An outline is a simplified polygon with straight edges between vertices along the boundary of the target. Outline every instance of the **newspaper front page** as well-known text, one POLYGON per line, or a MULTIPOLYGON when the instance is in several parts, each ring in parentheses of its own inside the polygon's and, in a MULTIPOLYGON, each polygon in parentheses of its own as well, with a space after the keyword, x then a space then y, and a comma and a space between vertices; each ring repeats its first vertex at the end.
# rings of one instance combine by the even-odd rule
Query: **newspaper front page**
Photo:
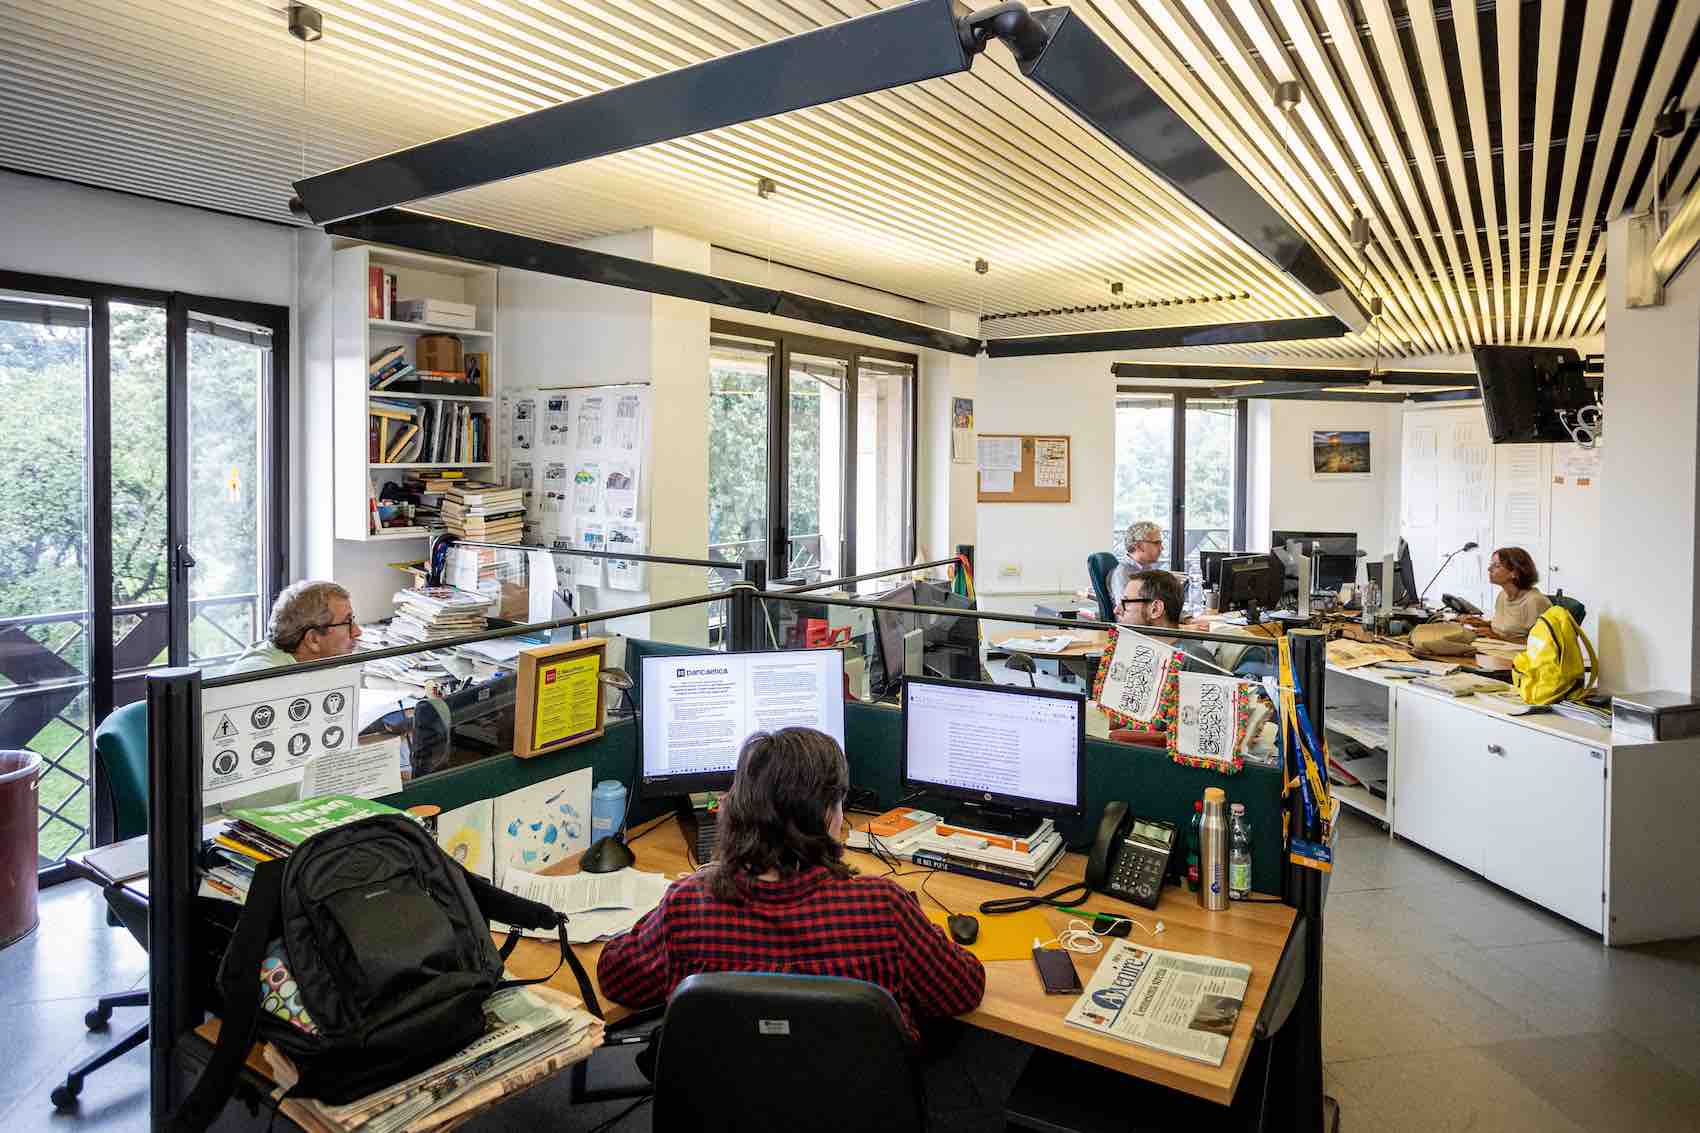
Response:
POLYGON ((1217 1066, 1222 1064, 1245 995, 1251 970, 1248 965, 1214 958, 1140 947, 1125 940, 1115 940, 1083 993, 1066 1017, 1066 1022, 1106 1035, 1217 1066))

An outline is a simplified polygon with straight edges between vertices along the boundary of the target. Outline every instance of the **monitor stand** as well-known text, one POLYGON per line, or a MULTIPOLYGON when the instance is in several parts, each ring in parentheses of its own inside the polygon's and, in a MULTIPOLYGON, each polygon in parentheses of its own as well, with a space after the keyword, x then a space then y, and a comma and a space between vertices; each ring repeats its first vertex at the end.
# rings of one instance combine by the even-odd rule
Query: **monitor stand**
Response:
POLYGON ((1017 809, 959 802, 954 809, 943 813, 942 824, 1012 838, 1021 838, 1031 835, 1042 822, 1042 818, 1030 812, 1017 809))

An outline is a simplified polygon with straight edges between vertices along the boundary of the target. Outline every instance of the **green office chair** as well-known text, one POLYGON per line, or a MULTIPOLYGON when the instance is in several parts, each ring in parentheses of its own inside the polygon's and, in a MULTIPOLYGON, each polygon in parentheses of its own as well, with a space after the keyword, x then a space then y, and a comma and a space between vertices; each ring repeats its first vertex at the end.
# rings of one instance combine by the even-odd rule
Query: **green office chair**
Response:
MULTIPOLYGON (((146 833, 148 826, 148 736, 146 703, 136 702, 116 709, 97 727, 94 738, 95 755, 108 787, 105 798, 116 841, 146 833)), ((75 1066, 49 1096, 55 1108, 64 1111, 75 1106, 85 1077, 148 1040, 148 1026, 146 1021, 127 1032, 106 1049, 75 1066)), ((133 892, 115 884, 104 889, 110 924, 121 924, 147 949, 147 904, 133 892)), ((144 990, 102 997, 85 1015, 85 1023, 92 1032, 106 1028, 115 1007, 147 1007, 149 994, 144 990)))
POLYGON ((1087 557, 1088 572, 1093 592, 1099 607, 1100 620, 1113 623, 1115 619, 1115 601, 1118 596, 1112 596, 1109 592, 1110 579, 1118 563, 1116 556, 1108 552, 1094 552, 1087 557))
POLYGON ((1566 609, 1579 626, 1584 622, 1587 613, 1585 604, 1578 599, 1565 595, 1562 588, 1549 597, 1551 604, 1566 609))

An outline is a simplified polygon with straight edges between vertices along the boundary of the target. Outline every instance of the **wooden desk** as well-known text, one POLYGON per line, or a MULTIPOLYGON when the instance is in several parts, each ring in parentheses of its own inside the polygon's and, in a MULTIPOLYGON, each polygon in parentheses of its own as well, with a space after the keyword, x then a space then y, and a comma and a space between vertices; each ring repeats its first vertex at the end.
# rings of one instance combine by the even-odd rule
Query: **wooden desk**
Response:
MULTIPOLYGON (((1087 908, 1122 911, 1149 926, 1162 919, 1166 932, 1155 938, 1134 929, 1134 940, 1173 951, 1205 954, 1249 964, 1253 974, 1223 1065, 1214 1067, 1065 1025, 1063 1019, 1076 997, 1045 995, 1030 959, 986 962, 987 986, 981 1006, 962 1018, 969 1024, 1223 1104, 1231 1102, 1250 1053, 1252 1029, 1293 926, 1296 910, 1280 903, 1232 904, 1227 911, 1212 914, 1200 908, 1195 895, 1170 887, 1154 912, 1095 894, 1087 908)), ((675 876, 690 869, 677 822, 669 815, 632 844, 641 870, 675 876)), ((941 872, 933 876, 927 888, 954 910, 973 910, 982 900, 1021 894, 1017 888, 941 872)), ((527 939, 519 943, 508 964, 516 976, 533 978, 547 974, 559 963, 558 943, 527 939)), ((1070 853, 1043 882, 1045 891, 1081 880, 1085 859, 1070 853)), ((852 851, 848 859, 867 875, 882 875, 886 868, 870 856, 852 851)), ((594 980, 602 943, 574 946, 594 980)), ((1073 956, 1083 983, 1088 981, 1105 953, 1073 956)), ((550 983, 576 995, 576 982, 564 966, 550 983)), ((609 1023, 633 1013, 603 999, 609 1023)), ((1051 909, 1044 910, 1054 929, 1063 929, 1070 915, 1051 909)), ((915 891, 925 875, 919 872, 894 880, 915 891)), ((562 872, 576 872, 575 862, 563 864, 562 872)))
POLYGON ((1013 645, 999 644, 995 646, 1007 652, 1020 653, 1038 659, 1067 659, 1072 658, 1099 660, 1107 646, 1108 636, 1106 632, 1094 630, 1070 631, 1060 631, 1059 635, 1071 637, 1075 643, 1058 652, 1049 652, 1025 650, 1013 645))

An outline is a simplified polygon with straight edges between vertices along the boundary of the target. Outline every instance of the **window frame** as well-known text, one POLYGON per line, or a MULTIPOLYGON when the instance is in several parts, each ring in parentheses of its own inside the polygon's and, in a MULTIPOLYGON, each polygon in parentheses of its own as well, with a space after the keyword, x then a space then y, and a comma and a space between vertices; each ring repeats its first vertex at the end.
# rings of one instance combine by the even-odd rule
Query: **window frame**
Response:
MULTIPOLYGON (((190 312, 249 323, 270 330, 272 358, 268 404, 265 514, 260 518, 266 529, 260 603, 266 609, 286 583, 289 555, 291 307, 4 269, 0 269, 0 289, 83 300, 89 304, 88 381, 84 425, 88 457, 84 472, 89 513, 88 662, 91 846, 107 844, 114 834, 104 774, 93 752, 93 733, 115 707, 113 570, 111 525, 95 523, 95 516, 111 516, 111 306, 115 303, 156 308, 166 314, 167 539, 168 595, 171 611, 169 664, 188 665, 189 590, 186 565, 177 551, 187 542, 190 458, 187 442, 189 420, 188 337, 190 312)), ((69 867, 63 863, 40 870, 44 885, 66 879, 69 867)))
MULTIPOLYGON (((1123 395, 1142 396, 1160 395, 1172 398, 1172 448, 1169 527, 1169 570, 1179 572, 1185 570, 1186 468, 1186 412, 1188 398, 1216 402, 1229 400, 1212 391, 1188 387, 1118 384, 1114 395, 1118 401, 1123 395)), ((1247 398, 1236 398, 1235 419, 1233 505, 1230 519, 1232 544, 1237 548, 1244 547, 1247 535, 1248 487, 1249 413, 1247 398)))
POLYGON ((767 536, 769 578, 785 577, 789 569, 789 459, 790 411, 788 385, 792 355, 798 354, 842 360, 848 368, 844 396, 843 467, 841 471, 841 514, 843 518, 839 560, 845 576, 859 574, 857 528, 857 402, 862 359, 908 366, 910 372, 905 393, 909 418, 904 458, 907 504, 902 554, 906 563, 914 560, 918 517, 918 462, 920 383, 920 355, 713 318, 709 335, 755 341, 772 345, 768 363, 767 536))

